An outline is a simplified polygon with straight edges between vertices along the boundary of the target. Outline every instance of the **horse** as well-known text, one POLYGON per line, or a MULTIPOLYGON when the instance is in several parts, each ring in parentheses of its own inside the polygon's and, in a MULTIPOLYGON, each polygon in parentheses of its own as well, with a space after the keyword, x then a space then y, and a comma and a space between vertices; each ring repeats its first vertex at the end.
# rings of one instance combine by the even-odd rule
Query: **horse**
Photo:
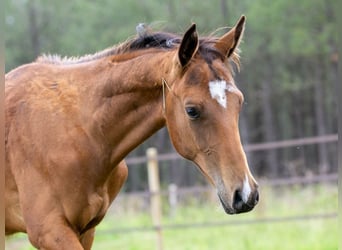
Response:
POLYGON ((234 82, 233 72, 239 64, 239 46, 245 26, 245 16, 241 16, 237 23, 221 36, 199 37, 193 23, 182 36, 172 33, 143 30, 144 26, 137 26, 138 34, 127 41, 97 53, 76 58, 64 58, 57 55, 42 55, 33 62, 14 69, 5 75, 5 164, 5 231, 6 235, 22 232, 27 233, 31 244, 39 249, 81 249, 91 249, 94 238, 95 228, 102 220, 108 208, 125 182, 128 172, 124 159, 126 155, 158 130, 166 126, 173 146, 181 156, 193 162, 216 190, 220 201, 227 215, 251 211, 259 201, 258 185, 251 173, 241 142, 238 125, 239 114, 243 103, 243 95, 234 82))

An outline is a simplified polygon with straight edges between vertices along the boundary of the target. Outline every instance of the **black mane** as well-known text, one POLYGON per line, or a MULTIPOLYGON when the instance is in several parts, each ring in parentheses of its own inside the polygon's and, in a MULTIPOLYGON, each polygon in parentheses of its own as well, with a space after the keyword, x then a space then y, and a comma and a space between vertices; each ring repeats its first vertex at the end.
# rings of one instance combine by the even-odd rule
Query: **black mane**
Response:
POLYGON ((160 33, 154 33, 146 35, 142 37, 140 36, 130 42, 129 46, 129 50, 134 50, 148 48, 156 48, 171 49, 173 48, 181 42, 181 37, 176 36, 176 35, 168 33, 158 32, 160 33))
MULTIPOLYGON (((59 55, 43 55, 38 58, 37 62, 43 63, 56 64, 76 64, 88 62, 110 56, 115 55, 121 54, 128 53, 132 51, 153 48, 161 49, 166 50, 170 50, 178 47, 181 42, 182 37, 171 33, 163 32, 151 32, 143 35, 139 35, 123 43, 118 45, 93 54, 87 55, 80 57, 62 57, 59 55)), ((200 38, 200 42, 198 52, 208 63, 211 63, 214 59, 219 58, 225 61, 225 55, 223 55, 213 46, 217 39, 216 37, 207 37, 203 38, 200 38)), ((236 62, 233 57, 233 61, 238 65, 238 56, 236 62)))

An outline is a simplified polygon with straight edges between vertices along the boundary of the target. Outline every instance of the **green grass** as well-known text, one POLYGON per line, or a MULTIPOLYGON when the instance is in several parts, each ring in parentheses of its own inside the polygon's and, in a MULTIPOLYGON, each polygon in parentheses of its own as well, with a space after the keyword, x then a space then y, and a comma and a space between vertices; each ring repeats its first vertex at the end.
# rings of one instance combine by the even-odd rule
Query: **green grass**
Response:
MULTIPOLYGON (((164 250, 205 250, 209 249, 262 250, 338 250, 338 228, 337 217, 328 219, 318 219, 264 223, 229 225, 214 227, 202 227, 177 229, 169 228, 162 231, 164 250)), ((216 223, 249 221, 255 219, 286 217, 337 212, 338 200, 337 186, 323 185, 311 185, 306 187, 299 186, 275 189, 264 187, 261 191, 261 200, 257 207, 250 213, 232 216, 226 215, 216 199, 198 199, 194 197, 190 199, 186 199, 186 203, 178 206, 174 216, 169 216, 170 211, 165 201, 163 211, 163 225, 179 225, 212 222, 216 223)), ((122 228, 129 228, 152 227, 152 222, 147 209, 133 209, 131 203, 122 202, 115 204, 112 211, 98 227, 93 249, 98 250, 116 249, 129 250, 145 250, 156 249, 156 233, 152 230, 125 232, 119 233, 115 230, 122 228)), ((29 247, 28 243, 22 242, 22 246, 18 248, 5 248, 9 250, 17 249, 21 250, 34 249, 29 247)))

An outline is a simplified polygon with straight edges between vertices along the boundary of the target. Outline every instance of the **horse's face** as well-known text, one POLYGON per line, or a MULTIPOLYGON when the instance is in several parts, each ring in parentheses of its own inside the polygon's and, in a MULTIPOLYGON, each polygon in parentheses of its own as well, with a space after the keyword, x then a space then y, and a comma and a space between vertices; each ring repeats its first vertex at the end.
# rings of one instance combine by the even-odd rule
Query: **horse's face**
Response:
MULTIPOLYGON (((209 62, 198 51, 198 42, 195 25, 188 30, 184 37, 178 53, 179 61, 183 71, 181 79, 173 84, 171 90, 166 99, 166 117, 167 125, 171 139, 177 151, 184 157, 196 163, 202 172, 217 189, 218 195, 226 212, 230 214, 250 211, 256 204, 258 200, 257 185, 249 170, 247 160, 241 144, 238 126, 239 113, 243 102, 243 96, 236 86, 229 68, 222 58, 213 58, 209 62)), ((238 43, 243 30, 244 18, 242 18, 235 27, 216 43, 216 49, 228 57, 232 54, 238 43)))

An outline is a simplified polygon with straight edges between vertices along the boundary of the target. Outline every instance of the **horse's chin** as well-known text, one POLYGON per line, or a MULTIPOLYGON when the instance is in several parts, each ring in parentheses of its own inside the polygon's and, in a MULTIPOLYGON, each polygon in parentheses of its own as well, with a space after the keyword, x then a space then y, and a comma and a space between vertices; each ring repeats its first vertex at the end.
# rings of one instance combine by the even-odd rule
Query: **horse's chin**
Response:
POLYGON ((236 212, 234 208, 233 208, 225 202, 224 201, 221 197, 219 193, 218 196, 222 205, 222 206, 224 209, 224 210, 226 213, 231 215, 236 214, 236 212))

